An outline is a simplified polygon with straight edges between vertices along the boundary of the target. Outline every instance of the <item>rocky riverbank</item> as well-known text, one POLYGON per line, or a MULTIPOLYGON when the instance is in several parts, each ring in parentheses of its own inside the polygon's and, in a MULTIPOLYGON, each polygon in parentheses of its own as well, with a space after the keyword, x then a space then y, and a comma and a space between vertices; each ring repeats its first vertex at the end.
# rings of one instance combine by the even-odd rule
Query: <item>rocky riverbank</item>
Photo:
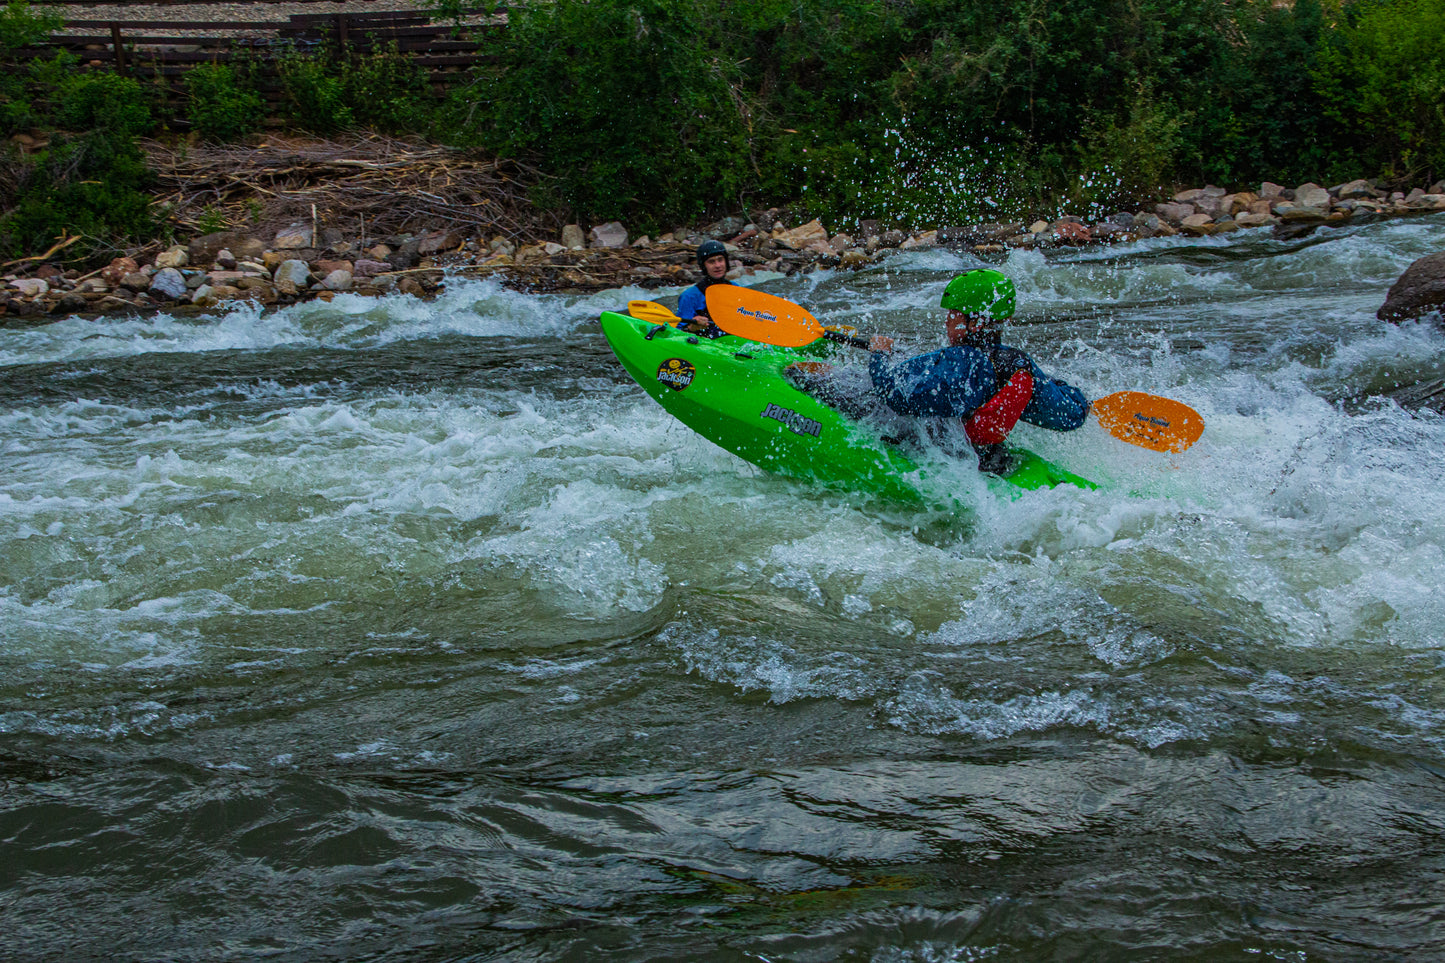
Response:
POLYGON ((204 234, 185 243, 133 251, 87 273, 35 258, 11 267, 0 296, 0 325, 34 324, 69 315, 95 315, 163 310, 179 314, 204 313, 228 302, 249 301, 271 306, 312 298, 329 299, 344 291, 373 297, 397 291, 423 297, 436 293, 449 276, 494 276, 509 287, 532 291, 588 292, 625 287, 655 288, 685 285, 696 278, 695 246, 707 237, 723 240, 733 255, 735 276, 767 272, 789 275, 821 268, 859 269, 901 251, 945 245, 987 257, 1018 248, 1105 244, 1172 235, 1203 236, 1246 228, 1301 231, 1350 223, 1360 218, 1416 215, 1445 210, 1445 182, 1403 193, 1362 180, 1327 188, 1311 183, 1292 188, 1266 183, 1257 190, 1232 192, 1211 186, 1179 192, 1169 201, 1090 222, 1078 217, 946 227, 912 234, 864 221, 851 233, 831 233, 819 220, 790 225, 787 213, 776 209, 725 218, 697 229, 683 228, 658 238, 633 236, 616 221, 584 231, 579 225, 566 225, 557 238, 518 240, 469 226, 361 239, 316 221, 293 223, 275 232, 228 231, 204 234))

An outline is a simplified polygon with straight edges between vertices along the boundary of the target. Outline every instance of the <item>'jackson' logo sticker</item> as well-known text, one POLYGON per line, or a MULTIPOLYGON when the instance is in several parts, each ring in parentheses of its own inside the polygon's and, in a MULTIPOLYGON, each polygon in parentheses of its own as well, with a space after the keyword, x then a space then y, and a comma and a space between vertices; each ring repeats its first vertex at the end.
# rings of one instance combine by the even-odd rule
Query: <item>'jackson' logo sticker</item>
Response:
POLYGON ((695 376, 695 369, 694 365, 683 359, 672 358, 665 361, 660 365, 657 371, 656 379, 674 390, 680 391, 688 387, 692 382, 695 376))
POLYGON ((775 404, 769 403, 761 413, 760 418, 778 420, 796 434, 819 437, 822 426, 819 422, 791 410, 783 408, 775 404))

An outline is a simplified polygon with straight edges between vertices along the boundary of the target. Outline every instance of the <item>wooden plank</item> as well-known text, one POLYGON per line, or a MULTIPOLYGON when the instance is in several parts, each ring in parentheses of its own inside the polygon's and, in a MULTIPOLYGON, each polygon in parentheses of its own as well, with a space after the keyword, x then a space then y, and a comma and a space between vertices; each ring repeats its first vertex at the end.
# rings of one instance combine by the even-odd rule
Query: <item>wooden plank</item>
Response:
MULTIPOLYGON (((261 40, 257 38, 204 36, 200 37, 186 37, 170 35, 162 36, 152 36, 121 34, 121 40, 125 46, 152 46, 203 45, 216 47, 240 45, 255 45, 259 43, 273 43, 274 41, 261 40)), ((72 49, 90 44, 102 44, 109 45, 114 42, 114 35, 95 35, 66 38, 64 43, 54 43, 50 46, 59 46, 72 49)))
MULTIPOLYGON (((288 21, 265 22, 261 21, 186 21, 164 20, 75 20, 66 22, 65 29, 108 29, 113 24, 119 24, 122 31, 141 30, 243 30, 263 32, 276 30, 288 26, 288 21)), ((71 35, 65 34, 54 34, 51 39, 60 39, 71 35)))
MULTIPOLYGON (((128 6, 195 6, 195 0, 112 0, 110 5, 123 7, 128 6)), ((331 0, 223 0, 223 2, 245 5, 302 5, 314 2, 331 2, 331 0)), ((95 5, 93 0, 30 0, 32 6, 55 7, 90 7, 95 5)), ((463 10, 464 15, 481 15, 493 12, 487 8, 476 7, 463 10)), ((504 13, 509 8, 505 5, 499 5, 495 12, 504 13)))

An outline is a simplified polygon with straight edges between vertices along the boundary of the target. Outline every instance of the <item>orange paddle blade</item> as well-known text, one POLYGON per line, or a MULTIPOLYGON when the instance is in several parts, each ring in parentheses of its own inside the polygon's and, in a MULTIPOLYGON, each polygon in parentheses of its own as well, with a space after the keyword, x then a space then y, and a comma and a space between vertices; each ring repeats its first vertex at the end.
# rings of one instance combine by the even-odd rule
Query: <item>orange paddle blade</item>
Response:
POLYGON ((655 302, 640 300, 631 300, 628 305, 628 313, 634 318, 659 324, 670 324, 681 320, 676 314, 664 306, 655 302))
POLYGON ((1123 391, 1095 400, 1090 407, 1102 427, 1119 440, 1160 452, 1182 452, 1195 443, 1204 431, 1204 420, 1194 409, 1178 401, 1141 392, 1123 391))
POLYGON ((751 340, 783 347, 799 347, 813 342, 825 334, 824 329, 809 312, 792 302, 760 291, 734 285, 714 284, 707 289, 706 296, 709 315, 715 324, 726 332, 751 340))

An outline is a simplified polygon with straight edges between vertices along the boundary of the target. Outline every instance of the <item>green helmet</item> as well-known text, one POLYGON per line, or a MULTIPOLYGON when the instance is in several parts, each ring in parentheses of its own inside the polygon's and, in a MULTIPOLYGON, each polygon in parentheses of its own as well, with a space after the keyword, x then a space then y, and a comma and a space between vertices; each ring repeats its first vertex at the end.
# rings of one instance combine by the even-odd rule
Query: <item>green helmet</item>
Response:
POLYGON ((1010 318, 1015 311, 1016 293, 1014 284, 1003 274, 991 269, 976 269, 953 279, 946 287, 941 299, 941 306, 946 309, 987 316, 995 321, 1010 318))

